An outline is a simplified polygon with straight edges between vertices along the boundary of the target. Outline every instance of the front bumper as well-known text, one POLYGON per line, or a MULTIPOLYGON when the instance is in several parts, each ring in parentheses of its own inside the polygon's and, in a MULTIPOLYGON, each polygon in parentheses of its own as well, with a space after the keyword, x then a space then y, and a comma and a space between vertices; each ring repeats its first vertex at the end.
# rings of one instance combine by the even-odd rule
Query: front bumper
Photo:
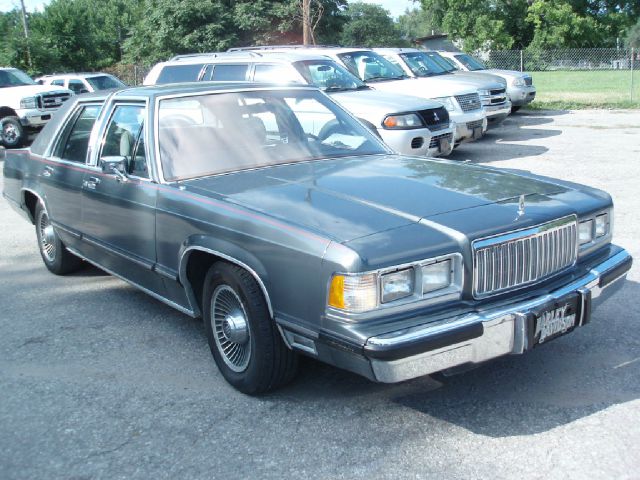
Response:
POLYGON ((364 346, 364 355, 370 361, 374 379, 381 382, 393 383, 461 366, 480 363, 508 354, 521 354, 533 347, 529 321, 532 311, 576 292, 582 304, 581 313, 576 325, 581 326, 588 321, 590 312, 621 286, 632 263, 632 258, 624 249, 617 253, 593 267, 587 274, 545 295, 508 305, 479 311, 465 315, 369 338, 364 346))
POLYGON ((24 127, 41 128, 51 119, 52 113, 51 111, 45 111, 37 109, 21 109, 16 111, 20 122, 24 127))
POLYGON ((468 113, 450 113, 452 120, 456 123, 455 138, 455 143, 458 144, 473 141, 483 136, 487 129, 488 123, 484 107, 483 109, 468 113))
POLYGON ((453 127, 448 128, 432 132, 427 128, 423 128, 407 130, 397 130, 377 129, 384 142, 397 152, 405 155, 422 156, 445 156, 450 154, 453 148, 453 142, 452 135, 453 127), (441 142, 438 140, 444 136, 448 138, 448 142, 441 142))
POLYGON ((512 104, 508 99, 507 101, 499 105, 485 105, 484 108, 485 109, 488 123, 488 128, 492 128, 498 125, 504 121, 511 112, 512 104))
POLYGON ((536 89, 534 86, 530 86, 518 87, 511 86, 507 88, 507 93, 511 102, 514 107, 523 106, 527 104, 532 102, 535 98, 536 94, 536 89))

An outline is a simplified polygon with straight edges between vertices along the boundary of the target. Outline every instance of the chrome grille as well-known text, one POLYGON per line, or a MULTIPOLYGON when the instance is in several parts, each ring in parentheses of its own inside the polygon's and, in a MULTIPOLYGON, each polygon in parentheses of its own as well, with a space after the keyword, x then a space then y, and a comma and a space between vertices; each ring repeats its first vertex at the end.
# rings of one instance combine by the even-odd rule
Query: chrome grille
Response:
POLYGON ((474 257, 474 296, 478 298, 531 284, 555 274, 574 264, 577 256, 577 222, 575 217, 571 216, 533 228, 489 238, 473 241, 474 257))
POLYGON ((506 102, 506 88, 501 89, 493 89, 489 91, 489 95, 481 97, 483 106, 501 105, 506 102))
POLYGON ((466 125, 469 130, 473 130, 475 128, 479 128, 483 127, 483 120, 478 120, 470 122, 469 123, 468 121, 466 125))
POLYGON ((61 105, 70 98, 70 93, 56 93, 54 94, 42 94, 39 99, 38 103, 40 108, 47 109, 55 109, 60 108, 61 105))
POLYGON ((461 109, 465 112, 477 110, 481 108, 481 103, 480 98, 478 93, 471 93, 473 94, 460 95, 454 96, 460 105, 461 109))
POLYGON ((418 111, 419 116, 420 115, 430 131, 438 131, 449 127, 449 115, 447 110, 443 106, 438 108, 418 111))

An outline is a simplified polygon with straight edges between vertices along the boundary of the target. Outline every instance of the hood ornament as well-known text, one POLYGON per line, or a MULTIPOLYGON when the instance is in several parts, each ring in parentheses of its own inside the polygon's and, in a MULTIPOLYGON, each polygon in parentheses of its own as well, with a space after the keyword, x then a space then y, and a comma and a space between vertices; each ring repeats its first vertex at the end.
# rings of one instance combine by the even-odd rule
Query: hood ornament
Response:
POLYGON ((520 195, 518 208, 516 220, 517 220, 525 214, 525 195, 520 195))

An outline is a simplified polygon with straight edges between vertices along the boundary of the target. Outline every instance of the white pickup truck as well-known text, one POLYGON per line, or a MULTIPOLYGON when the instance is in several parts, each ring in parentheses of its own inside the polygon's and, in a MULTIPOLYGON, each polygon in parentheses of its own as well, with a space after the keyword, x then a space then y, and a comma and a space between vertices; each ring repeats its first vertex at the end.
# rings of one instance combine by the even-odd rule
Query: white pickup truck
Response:
POLYGON ((38 84, 30 77, 19 69, 11 68, 0 68, 0 142, 7 148, 19 148, 25 144, 30 134, 39 130, 50 120, 52 115, 74 93, 69 90, 61 87, 50 85, 43 86, 38 84))

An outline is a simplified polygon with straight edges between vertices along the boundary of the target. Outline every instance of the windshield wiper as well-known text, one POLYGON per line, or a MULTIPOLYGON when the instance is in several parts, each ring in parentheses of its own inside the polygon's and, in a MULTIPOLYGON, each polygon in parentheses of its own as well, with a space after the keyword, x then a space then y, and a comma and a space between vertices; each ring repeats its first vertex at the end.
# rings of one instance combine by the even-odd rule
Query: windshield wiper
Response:
POLYGON ((360 85, 355 89, 358 90, 370 89, 372 88, 368 86, 363 84, 364 85, 360 85))
POLYGON ((369 82, 370 81, 379 81, 394 80, 400 78, 398 77, 392 77, 378 76, 374 76, 369 78, 368 77, 365 81, 369 82))
POLYGON ((334 92, 347 91, 354 90, 354 88, 344 87, 330 86, 332 87, 325 87, 324 91, 327 92, 334 92))

